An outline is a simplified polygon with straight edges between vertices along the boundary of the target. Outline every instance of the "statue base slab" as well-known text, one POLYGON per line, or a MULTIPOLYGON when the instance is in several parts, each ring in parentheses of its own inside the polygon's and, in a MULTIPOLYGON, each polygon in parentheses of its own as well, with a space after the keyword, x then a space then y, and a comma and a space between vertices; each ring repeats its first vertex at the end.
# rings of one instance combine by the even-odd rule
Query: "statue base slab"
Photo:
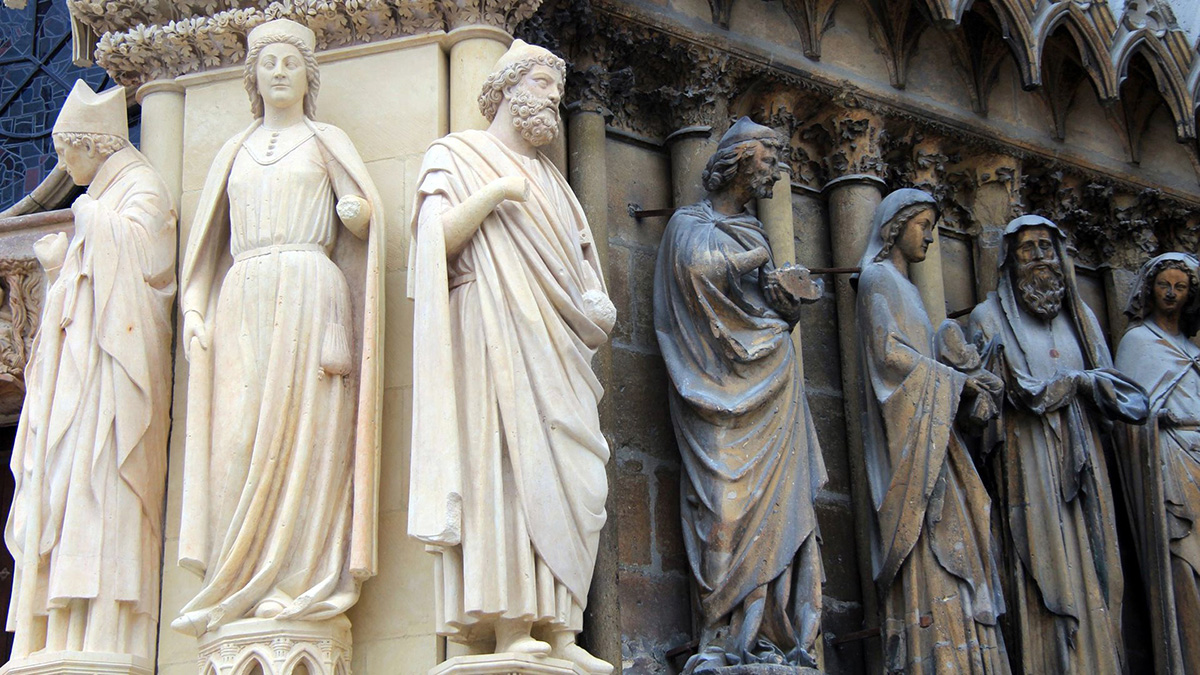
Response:
POLYGON ((727 666, 703 671, 704 675, 824 675, 823 671, 809 667, 766 664, 745 664, 741 665, 727 666))
POLYGON ((303 665, 309 675, 349 675, 352 654, 351 623, 345 616, 323 621, 294 621, 270 619, 248 619, 231 622, 201 636, 199 640, 199 674, 204 675, 228 675, 232 673, 255 672, 251 666, 258 665, 263 675, 291 675, 303 665))
POLYGON ((22 659, 15 659, 0 667, 0 675, 154 675, 154 662, 148 658, 116 653, 81 652, 60 651, 58 652, 39 652, 22 659))
POLYGON ((460 656, 449 659, 429 671, 429 675, 588 675, 580 667, 570 661, 546 657, 539 657, 515 653, 491 654, 460 656))

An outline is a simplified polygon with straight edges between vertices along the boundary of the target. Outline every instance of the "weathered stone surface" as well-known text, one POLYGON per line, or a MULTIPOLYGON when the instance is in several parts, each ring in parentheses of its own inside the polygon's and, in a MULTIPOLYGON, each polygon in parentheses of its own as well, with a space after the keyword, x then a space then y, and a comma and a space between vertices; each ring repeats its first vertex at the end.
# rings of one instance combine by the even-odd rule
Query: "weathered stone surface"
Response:
POLYGON ((620 533, 618 548, 620 562, 624 565, 649 566, 652 562, 651 553, 652 512, 648 477, 641 472, 642 463, 634 461, 621 462, 618 458, 617 491, 617 517, 620 524, 620 533))
POLYGON ((627 446, 664 460, 678 462, 678 453, 674 443, 667 396, 668 380, 662 360, 657 354, 641 353, 618 347, 613 348, 613 387, 606 395, 612 396, 612 413, 613 427, 609 431, 614 447, 627 446))
POLYGON ((766 664, 742 664, 744 665, 729 666, 703 671, 714 675, 825 675, 821 671, 813 668, 766 664))
POLYGON ((659 556, 660 569, 665 572, 687 573, 687 561, 686 552, 682 539, 680 504, 680 496, 681 466, 658 466, 654 473, 655 487, 654 504, 655 548, 659 556))

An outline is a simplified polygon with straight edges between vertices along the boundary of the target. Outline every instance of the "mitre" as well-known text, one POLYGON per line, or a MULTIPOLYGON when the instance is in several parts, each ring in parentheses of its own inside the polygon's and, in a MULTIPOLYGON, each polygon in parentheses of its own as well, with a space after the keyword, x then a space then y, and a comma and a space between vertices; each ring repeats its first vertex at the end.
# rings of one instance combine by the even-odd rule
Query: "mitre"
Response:
POLYGON ((259 42, 278 36, 290 37, 300 41, 311 51, 316 51, 316 40, 314 32, 305 26, 289 19, 277 19, 260 24, 250 32, 247 39, 248 49, 253 49, 259 42))
POLYGON ((493 72, 500 72, 515 64, 534 59, 549 57, 551 63, 555 63, 560 70, 564 68, 562 60, 547 49, 537 45, 531 45, 520 39, 514 39, 510 47, 502 57, 496 62, 493 72))
POLYGON ((719 151, 746 141, 755 140, 779 140, 778 134, 771 128, 755 123, 748 116, 743 116, 726 132, 719 142, 717 150, 719 151))
POLYGON ((76 80, 73 88, 66 100, 53 127, 53 133, 83 133, 108 135, 128 139, 128 127, 125 91, 124 87, 118 86, 100 93, 94 93, 83 80, 76 80))

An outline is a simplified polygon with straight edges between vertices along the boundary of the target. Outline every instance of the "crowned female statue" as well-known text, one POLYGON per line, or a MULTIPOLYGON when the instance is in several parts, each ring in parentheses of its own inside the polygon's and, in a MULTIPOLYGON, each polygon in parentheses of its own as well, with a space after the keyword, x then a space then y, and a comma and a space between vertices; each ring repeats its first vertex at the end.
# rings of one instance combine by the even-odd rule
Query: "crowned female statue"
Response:
POLYGON ((239 619, 253 618, 316 622, 339 617, 358 600, 360 582, 375 573, 375 492, 379 435, 383 228, 379 197, 362 160, 343 130, 312 120, 319 81, 312 30, 286 19, 260 24, 249 35, 244 80, 256 121, 219 150, 200 199, 180 274, 184 345, 190 369, 180 564, 204 576, 203 587, 171 624, 176 630, 199 636, 239 619))

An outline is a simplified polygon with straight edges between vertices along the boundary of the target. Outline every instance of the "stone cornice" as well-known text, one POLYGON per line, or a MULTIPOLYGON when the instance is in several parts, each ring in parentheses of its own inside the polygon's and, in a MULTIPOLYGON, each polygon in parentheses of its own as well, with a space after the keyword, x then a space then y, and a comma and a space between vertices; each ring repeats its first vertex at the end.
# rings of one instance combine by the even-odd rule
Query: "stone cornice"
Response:
MULTIPOLYGON (((657 60, 621 61, 608 64, 610 68, 633 68, 632 81, 644 83, 635 94, 613 90, 613 108, 621 124, 621 98, 630 97, 625 106, 632 113, 643 114, 652 107, 661 80, 674 78, 684 83, 698 61, 714 61, 728 56, 725 66, 730 73, 755 73, 757 77, 826 102, 838 101, 960 142, 968 146, 1041 163, 1088 180, 1097 180, 1133 192, 1152 190, 1193 207, 1200 207, 1200 185, 1166 185, 1123 161, 1053 141, 1017 125, 988 118, 926 98, 918 98, 878 82, 869 81, 831 64, 808 62, 800 51, 785 45, 763 44, 673 11, 614 0, 593 0, 586 12, 600 25, 596 30, 607 34, 604 50, 611 58, 613 41, 649 45, 657 60), (673 56, 679 62, 665 69, 659 60, 673 56)), ((634 132, 662 137, 662 130, 633 127, 634 132)), ((742 80, 739 93, 753 84, 742 80)), ((670 114, 660 106, 658 113, 670 114)))
MULTIPOLYGON (((68 0, 74 22, 88 30, 75 31, 77 35, 100 35, 94 51, 95 60, 118 82, 131 87, 150 81, 236 64, 244 58, 246 34, 260 23, 277 18, 287 18, 309 26, 316 33, 318 50, 453 29, 469 25, 487 25, 511 32, 516 24, 534 14, 542 0, 324 0, 242 1, 191 0, 175 3, 158 0, 68 0)), ((76 51, 87 51, 77 44, 76 51)))

